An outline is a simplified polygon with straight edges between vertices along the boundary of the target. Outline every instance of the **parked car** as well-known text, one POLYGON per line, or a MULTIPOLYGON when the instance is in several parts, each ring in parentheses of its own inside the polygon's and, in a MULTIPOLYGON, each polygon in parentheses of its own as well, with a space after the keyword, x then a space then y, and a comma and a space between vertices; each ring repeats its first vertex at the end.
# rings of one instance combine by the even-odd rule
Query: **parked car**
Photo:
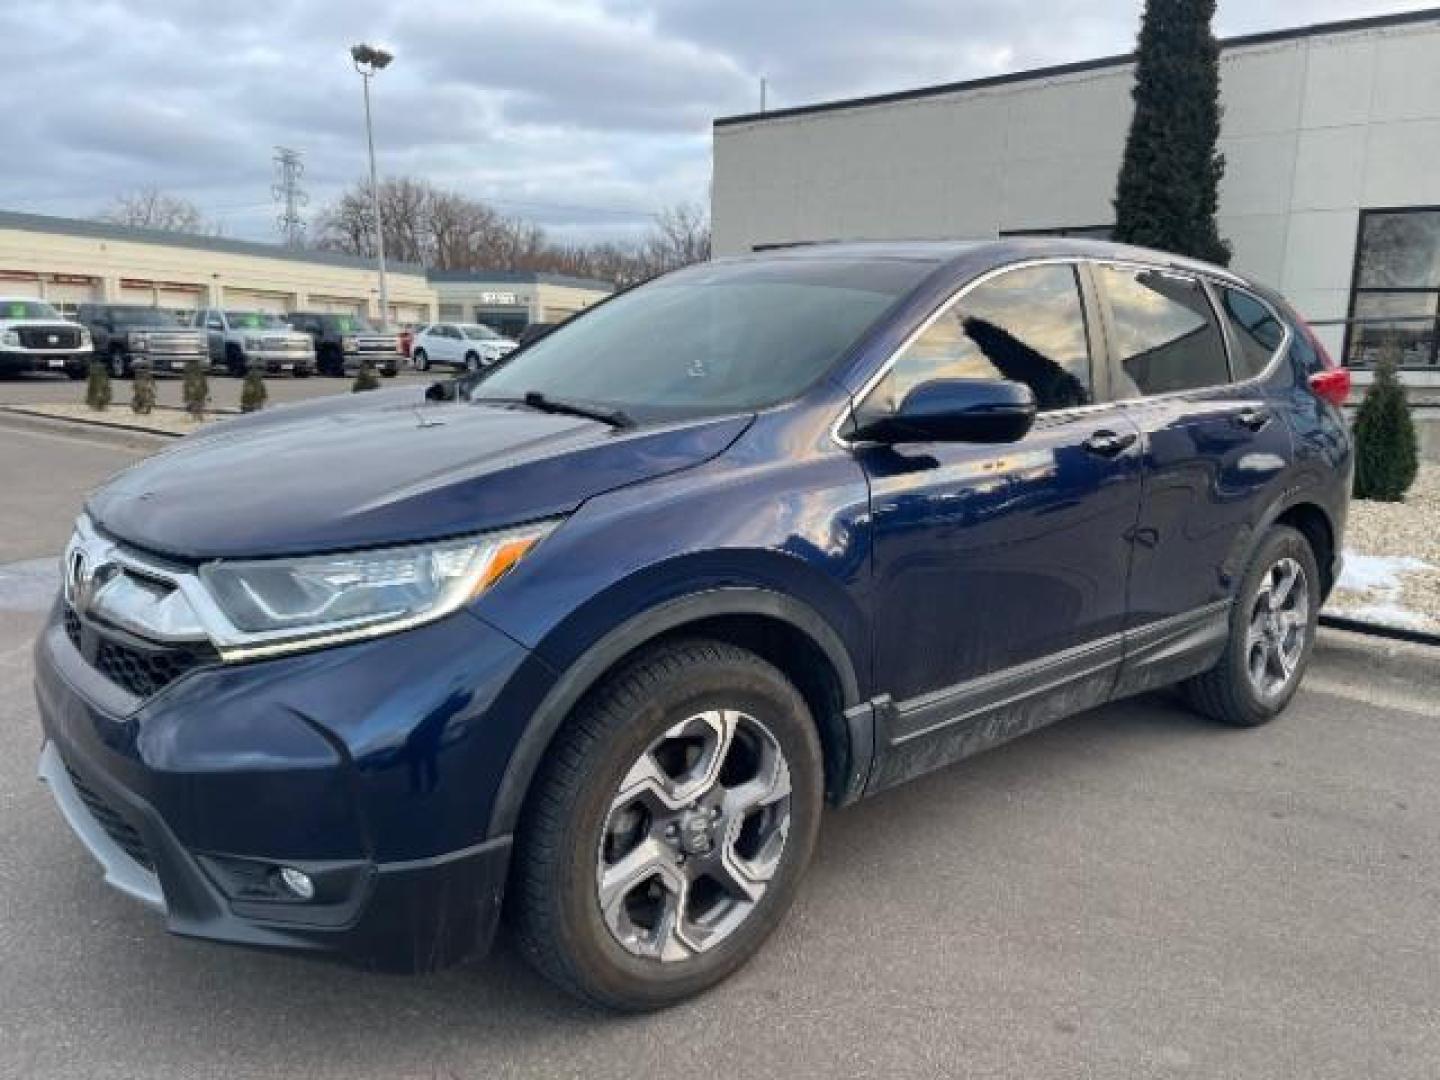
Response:
POLYGON ((517 340, 517 346, 524 346, 550 333, 559 323, 535 322, 527 325, 521 332, 517 340))
POLYGON ((73 379, 84 378, 93 352, 90 332, 78 324, 64 318, 47 302, 26 297, 0 297, 0 374, 7 375, 33 371, 63 371, 73 379))
POLYGON ((222 365, 232 376, 243 377, 252 365, 267 373, 291 372, 296 377, 307 377, 314 373, 316 366, 315 348, 310 335, 292 329, 282 316, 270 312, 208 308, 196 312, 192 325, 207 330, 209 355, 212 363, 222 365))
POLYGON ((125 471, 90 498, 64 556, 64 592, 37 644, 36 685, 46 740, 40 768, 72 826, 114 884, 159 910, 173 932, 213 940, 341 955, 378 969, 425 970, 485 952, 506 901, 524 954, 559 986, 621 1010, 663 1006, 713 986, 752 956, 796 896, 824 806, 850 803, 1086 708, 1175 682, 1199 712, 1242 728, 1266 723, 1286 708, 1307 668, 1319 609, 1339 571, 1353 453, 1339 407, 1349 383, 1292 308, 1275 292, 1221 268, 1117 244, 1049 239, 971 243, 814 245, 707 263, 668 275, 590 308, 495 371, 459 377, 456 402, 427 402, 412 387, 310 402, 226 423, 125 471))
POLYGON ((187 363, 195 359, 206 360, 208 348, 205 331, 180 326, 173 313, 142 305, 86 303, 78 306, 76 321, 86 326, 93 338, 95 353, 106 360, 113 378, 128 378, 137 367, 160 371, 183 371, 187 363))
POLYGON ((488 327, 480 324, 450 323, 435 323, 424 327, 416 332, 412 346, 412 358, 416 368, 425 372, 436 364, 473 372, 498 365, 517 345, 488 327))
POLYGON ((323 375, 342 376, 348 371, 355 371, 368 359, 383 376, 392 377, 397 374, 401 358, 398 335, 378 331, 362 316, 346 313, 296 312, 285 316, 286 321, 293 329, 308 334, 314 343, 318 372, 323 375))

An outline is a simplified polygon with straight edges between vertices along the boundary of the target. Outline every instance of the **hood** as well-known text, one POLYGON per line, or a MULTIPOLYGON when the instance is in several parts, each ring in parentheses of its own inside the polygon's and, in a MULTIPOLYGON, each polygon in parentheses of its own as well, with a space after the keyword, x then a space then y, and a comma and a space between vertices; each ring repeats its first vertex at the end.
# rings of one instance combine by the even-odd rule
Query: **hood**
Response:
POLYGON ((288 555, 405 543, 486 530, 567 513, 592 496, 700 464, 723 451, 750 424, 749 414, 621 432, 595 421, 504 406, 463 403, 422 403, 412 388, 307 403, 230 422, 126 470, 90 498, 86 511, 99 527, 116 538, 158 554, 185 559, 288 555))

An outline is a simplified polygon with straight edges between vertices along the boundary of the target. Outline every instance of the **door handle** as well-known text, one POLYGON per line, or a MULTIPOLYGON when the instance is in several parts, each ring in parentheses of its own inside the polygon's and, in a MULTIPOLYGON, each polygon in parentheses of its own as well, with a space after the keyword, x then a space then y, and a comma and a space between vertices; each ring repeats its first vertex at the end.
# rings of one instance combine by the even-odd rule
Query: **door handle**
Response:
POLYGON ((1234 419, 1235 423, 1251 431, 1259 431, 1267 425, 1272 418, 1271 410, 1264 407, 1248 407, 1235 414, 1234 419))
POLYGON ((1118 433, 1107 429, 1095 432, 1082 442, 1083 448, 1089 452, 1104 457, 1117 457, 1137 441, 1137 436, 1134 432, 1118 433))

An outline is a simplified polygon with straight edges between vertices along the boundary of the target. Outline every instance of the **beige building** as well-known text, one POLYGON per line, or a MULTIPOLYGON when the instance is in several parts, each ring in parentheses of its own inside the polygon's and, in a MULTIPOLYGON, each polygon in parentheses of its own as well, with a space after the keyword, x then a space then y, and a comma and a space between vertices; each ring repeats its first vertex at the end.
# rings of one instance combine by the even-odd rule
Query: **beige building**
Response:
MULTIPOLYGON (((207 306, 275 311, 320 310, 379 314, 378 281, 373 261, 334 253, 290 250, 279 245, 131 228, 106 223, 0 211, 0 294, 42 297, 67 312, 87 301, 137 303, 184 311, 207 306)), ((391 320, 403 323, 425 322, 436 318, 436 296, 420 267, 390 264, 387 275, 391 320)))
MULTIPOLYGON (((1281 289, 1319 329, 1334 353, 1361 367, 1372 360, 1382 335, 1396 331, 1404 343, 1407 380, 1425 385, 1440 380, 1440 9, 1251 35, 1222 42, 1223 153, 1227 159, 1219 210, 1220 233, 1233 244, 1233 266, 1281 289), (1365 324, 1345 333, 1346 318, 1405 320, 1365 324)), ((1107 235, 1113 222, 1112 200, 1132 110, 1132 58, 1113 57, 1048 69, 718 120, 714 132, 713 223, 717 254, 742 252, 761 245, 832 239, 975 238, 1039 231, 1107 235)))
POLYGON ((438 319, 442 321, 483 323, 507 336, 515 337, 530 323, 554 323, 563 321, 610 295, 615 288, 607 282, 548 273, 483 271, 432 271, 428 277, 438 299, 438 319))

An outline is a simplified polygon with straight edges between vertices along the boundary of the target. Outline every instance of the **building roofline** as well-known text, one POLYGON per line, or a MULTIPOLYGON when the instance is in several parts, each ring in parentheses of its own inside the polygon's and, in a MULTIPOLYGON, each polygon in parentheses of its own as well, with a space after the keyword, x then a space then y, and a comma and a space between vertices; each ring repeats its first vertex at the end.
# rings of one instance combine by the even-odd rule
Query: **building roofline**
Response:
MULTIPOLYGON (((276 244, 127 226, 108 222, 0 210, 0 230, 12 230, 164 246, 353 269, 370 270, 376 265, 372 259, 342 253, 308 249, 291 249, 276 244)), ((424 269, 416 264, 389 262, 386 270, 407 274, 424 275, 424 269)))
MULTIPOLYGON (((716 129, 744 123, 756 123, 805 115, 887 104, 1082 73, 1127 65, 1135 61, 1135 52, 948 83, 759 112, 715 118, 713 125, 716 129)), ((1440 7, 1322 23, 1225 38, 1219 41, 1222 50, 1350 32, 1429 22, 1440 21, 1440 7)))
POLYGON ((427 273, 427 280, 433 284, 497 283, 506 284, 546 284, 558 286, 613 292, 616 287, 614 283, 601 280, 539 271, 480 270, 432 270, 427 273))

